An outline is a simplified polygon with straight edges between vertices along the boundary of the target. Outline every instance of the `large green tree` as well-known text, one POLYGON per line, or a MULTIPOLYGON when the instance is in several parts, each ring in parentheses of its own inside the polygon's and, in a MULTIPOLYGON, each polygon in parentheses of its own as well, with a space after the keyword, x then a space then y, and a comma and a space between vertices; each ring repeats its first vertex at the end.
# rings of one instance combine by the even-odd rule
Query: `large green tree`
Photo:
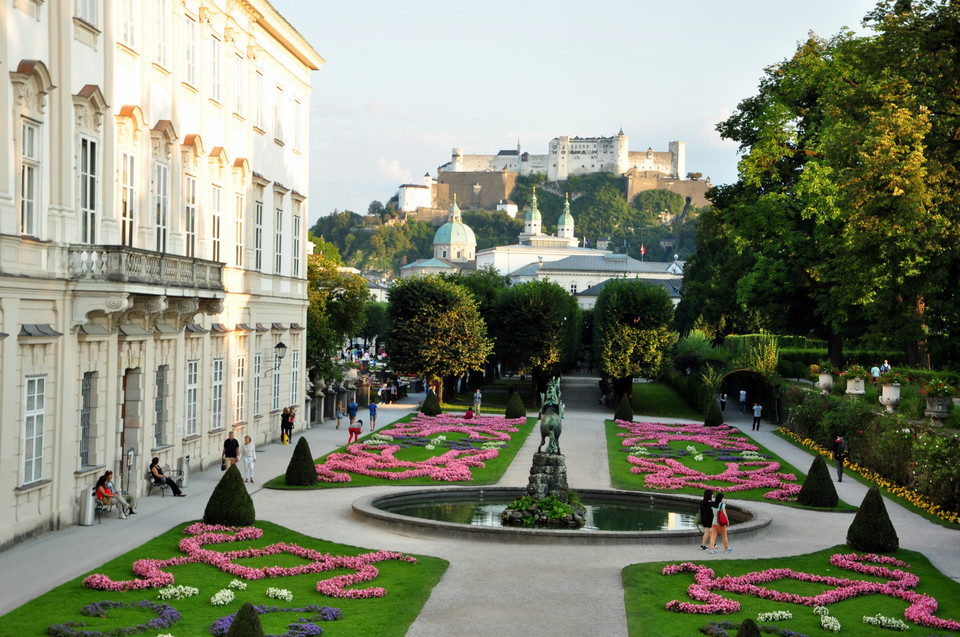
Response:
POLYGON ((561 374, 579 355, 581 314, 577 300, 557 284, 547 281, 534 281, 503 289, 496 299, 488 315, 491 335, 495 338, 496 356, 505 368, 531 374, 540 391, 546 391, 546 382, 550 377, 561 374))
POLYGON ((738 282, 738 298, 755 303, 775 297, 785 284, 791 292, 778 297, 792 306, 807 304, 812 310, 811 329, 831 339, 831 358, 840 362, 844 336, 889 337, 907 344, 911 365, 928 365, 925 346, 930 321, 939 321, 941 329, 956 329, 956 298, 948 277, 955 276, 960 216, 957 172, 960 117, 957 88, 959 3, 930 1, 881 2, 869 18, 878 35, 858 38, 844 32, 827 41, 813 36, 801 44, 792 58, 767 68, 756 95, 741 102, 733 116, 717 127, 723 137, 740 142, 742 155, 737 185, 717 189, 716 206, 739 246, 749 246, 757 260, 738 282))
POLYGON ((429 379, 461 376, 471 370, 481 370, 492 349, 492 342, 487 336, 486 325, 478 312, 475 300, 465 288, 431 274, 425 277, 414 277, 397 280, 388 292, 388 312, 391 325, 386 347, 391 367, 399 373, 421 375, 429 379))
POLYGON ((307 258, 308 296, 306 352, 306 363, 315 377, 332 377, 336 372, 333 359, 345 336, 354 334, 362 327, 365 319, 364 304, 369 298, 366 281, 358 275, 340 270, 342 264, 336 247, 325 240, 310 236, 316 248, 307 258))
POLYGON ((667 291, 661 286, 636 280, 612 279, 606 282, 598 297, 594 310, 594 322, 596 333, 594 344, 601 373, 606 377, 614 379, 614 391, 619 395, 629 390, 630 380, 634 377, 654 378, 659 375, 664 356, 668 353, 673 339, 669 326, 672 320, 673 304, 667 291))

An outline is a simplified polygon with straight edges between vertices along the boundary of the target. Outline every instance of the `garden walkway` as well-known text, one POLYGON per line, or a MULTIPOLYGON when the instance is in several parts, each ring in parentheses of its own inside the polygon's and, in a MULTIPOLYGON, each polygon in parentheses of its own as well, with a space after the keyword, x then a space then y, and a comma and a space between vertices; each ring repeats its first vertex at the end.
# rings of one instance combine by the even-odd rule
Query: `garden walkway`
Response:
MULTIPOLYGON (((273 521, 308 535, 362 547, 432 555, 449 560, 450 566, 407 634, 415 637, 549 633, 553 635, 627 635, 620 571, 635 562, 668 560, 723 561, 727 556, 703 554, 695 542, 688 546, 536 546, 506 542, 479 542, 392 532, 354 519, 350 506, 355 499, 378 491, 389 492, 397 487, 343 488, 304 492, 263 491, 259 482, 250 487, 259 518, 273 521)), ((138 514, 123 522, 112 516, 91 527, 72 526, 23 543, 0 554, 0 615, 138 545, 178 523, 200 518, 209 495, 220 476, 219 470, 192 475, 186 499, 144 497, 138 514)), ((597 378, 574 374, 565 378, 562 387, 567 411, 560 443, 567 460, 569 482, 573 488, 610 488, 602 421, 612 413, 597 406, 597 378)), ((774 519, 768 534, 735 542, 732 558, 760 558, 802 554, 843 543, 852 514, 801 511, 772 504, 750 502, 747 507, 766 510, 774 519)), ((887 501, 902 547, 922 552, 944 573, 960 582, 960 532, 940 527, 887 501)), ((328 422, 305 431, 314 456, 324 455, 346 442, 347 432, 328 422)), ((756 440, 804 471, 813 457, 772 434, 773 427, 765 423, 756 440)), ((292 448, 272 444, 258 450, 257 476, 262 481, 284 472, 292 448)), ((540 440, 534 431, 499 484, 519 487, 526 486, 530 460, 540 440)), ((422 395, 412 395, 400 404, 380 407, 380 426, 396 420, 415 408, 422 395)), ((867 487, 849 478, 837 486, 842 499, 858 505, 867 487)), ((725 415, 750 435, 750 418, 739 414, 733 402, 725 415)))

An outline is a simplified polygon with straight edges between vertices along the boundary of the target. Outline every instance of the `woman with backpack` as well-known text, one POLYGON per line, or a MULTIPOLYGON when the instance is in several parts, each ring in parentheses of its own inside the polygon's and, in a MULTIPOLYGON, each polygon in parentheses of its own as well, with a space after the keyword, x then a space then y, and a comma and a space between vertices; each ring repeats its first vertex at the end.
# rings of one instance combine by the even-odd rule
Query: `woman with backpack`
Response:
POLYGON ((711 542, 710 545, 711 553, 716 554, 715 546, 717 535, 721 536, 724 547, 724 552, 731 552, 733 548, 729 546, 727 535, 727 528, 729 521, 726 512, 726 505, 723 501, 724 494, 721 492, 717 492, 714 498, 712 507, 713 517, 711 542))
POLYGON ((704 528, 704 532, 700 547, 701 550, 707 550, 707 546, 712 534, 712 528, 714 516, 711 501, 713 494, 713 489, 705 489, 702 501, 700 505, 699 522, 704 528))

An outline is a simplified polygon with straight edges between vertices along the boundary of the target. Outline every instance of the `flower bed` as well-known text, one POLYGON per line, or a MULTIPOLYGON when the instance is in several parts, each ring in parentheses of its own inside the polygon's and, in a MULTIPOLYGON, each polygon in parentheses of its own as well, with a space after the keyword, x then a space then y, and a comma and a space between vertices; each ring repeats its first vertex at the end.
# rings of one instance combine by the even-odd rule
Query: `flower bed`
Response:
POLYGON ((460 416, 444 414, 433 417, 419 414, 408 422, 398 422, 361 442, 348 445, 345 452, 331 453, 317 467, 318 481, 326 483, 352 483, 352 474, 393 481, 421 478, 446 482, 473 481, 472 469, 485 468, 487 462, 499 457, 501 448, 511 442, 511 435, 520 431, 519 426, 526 423, 526 418, 508 419, 501 416, 482 416, 467 420, 460 416), (437 449, 443 452, 423 460, 406 460, 397 456, 410 448, 437 449))
MULTIPOLYGON (((937 518, 952 524, 960 524, 960 513, 953 511, 944 510, 924 496, 912 490, 889 481, 873 470, 845 459, 844 464, 845 468, 857 474, 891 494, 905 500, 914 506, 937 518)), ((832 450, 822 446, 811 439, 802 437, 794 432, 784 427, 779 427, 776 432, 802 446, 810 449, 832 461, 832 450)))
MULTIPOLYGON (((180 541, 179 548, 186 555, 163 560, 143 559, 133 562, 133 573, 139 577, 131 580, 115 581, 105 575, 93 574, 82 580, 85 587, 99 590, 122 591, 167 587, 174 584, 174 576, 163 569, 190 563, 206 563, 234 576, 247 580, 254 580, 319 573, 341 569, 353 570, 352 574, 340 575, 317 581, 317 592, 331 597, 344 598, 382 597, 387 591, 381 587, 350 589, 346 587, 374 580, 379 572, 372 564, 386 560, 416 562, 414 558, 396 552, 378 551, 355 556, 336 556, 282 542, 259 549, 250 548, 233 551, 217 551, 203 548, 207 545, 229 543, 261 538, 264 532, 255 526, 238 528, 196 523, 187 527, 184 532, 188 537, 180 541), (237 560, 275 555, 279 553, 290 553, 310 562, 294 567, 273 566, 258 568, 236 564, 237 560)), ((233 594, 230 589, 223 589, 214 596, 213 604, 230 603, 233 594)))
POLYGON ((707 614, 729 614, 740 611, 740 602, 726 597, 715 591, 720 591, 753 596, 771 601, 816 607, 832 604, 856 597, 877 594, 901 600, 909 604, 904 613, 905 619, 921 626, 954 631, 960 630, 960 621, 935 617, 938 603, 933 597, 913 591, 919 583, 919 578, 908 571, 911 566, 893 557, 852 553, 831 555, 829 562, 833 567, 883 580, 876 581, 800 572, 787 568, 775 568, 752 572, 739 576, 716 576, 711 568, 687 562, 665 566, 662 571, 665 576, 692 572, 694 581, 686 591, 692 602, 673 600, 666 604, 666 609, 682 613, 707 614), (778 591, 767 586, 771 582, 787 579, 823 584, 827 589, 817 595, 803 595, 778 591))
POLYGON ((616 435, 622 438, 622 450, 627 452, 627 462, 633 465, 630 472, 644 475, 644 486, 657 490, 704 489, 708 488, 726 493, 758 489, 765 490, 764 498, 783 501, 794 501, 801 487, 795 474, 781 472, 779 462, 758 453, 758 447, 752 443, 735 428, 724 425, 719 427, 708 427, 698 424, 667 424, 616 420, 616 426, 623 431, 616 435), (719 473, 706 473, 690 467, 683 461, 701 462, 705 455, 725 463, 726 469, 719 473), (706 447, 701 451, 696 448, 676 449, 669 445, 680 442, 690 442, 706 447))

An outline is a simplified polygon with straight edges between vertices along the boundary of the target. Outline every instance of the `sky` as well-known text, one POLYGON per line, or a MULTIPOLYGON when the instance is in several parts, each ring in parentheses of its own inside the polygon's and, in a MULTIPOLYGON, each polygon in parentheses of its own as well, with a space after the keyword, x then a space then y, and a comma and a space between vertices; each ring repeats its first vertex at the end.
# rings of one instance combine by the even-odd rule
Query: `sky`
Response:
POLYGON ((313 90, 310 107, 310 222, 337 209, 364 213, 373 199, 386 203, 403 183, 418 182, 426 172, 436 178, 437 167, 449 161, 454 146, 469 154, 491 154, 518 147, 532 154, 546 154, 549 140, 562 135, 593 137, 616 135, 622 127, 632 151, 666 151, 669 140, 686 142, 687 172, 700 172, 716 185, 737 180, 737 144, 721 139, 714 126, 731 115, 740 101, 755 94, 765 67, 790 57, 809 32, 828 38, 846 27, 866 35, 861 22, 876 0, 593 0, 485 0, 478 2, 419 0, 271 0, 273 4, 327 62, 311 78, 313 90))

